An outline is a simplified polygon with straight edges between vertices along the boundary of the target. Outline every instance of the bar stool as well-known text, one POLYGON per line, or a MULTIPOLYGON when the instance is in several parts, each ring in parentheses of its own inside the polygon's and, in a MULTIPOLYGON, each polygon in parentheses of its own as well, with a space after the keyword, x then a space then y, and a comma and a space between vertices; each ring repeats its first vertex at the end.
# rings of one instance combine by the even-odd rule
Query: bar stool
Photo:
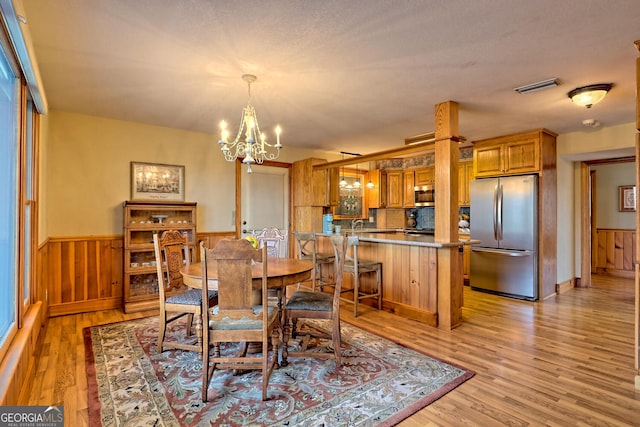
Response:
POLYGON ((333 285, 333 283, 324 282, 322 278, 322 267, 326 264, 332 264, 335 258, 333 254, 327 253, 319 253, 317 249, 317 241, 315 233, 307 232, 294 232, 298 254, 298 258, 302 260, 310 260, 314 265, 314 269, 312 272, 312 291, 316 291, 316 282, 320 282, 318 285, 321 291, 324 285, 333 285))
POLYGON ((378 309, 382 310, 382 290, 381 275, 382 263, 377 261, 361 260, 358 258, 359 236, 348 236, 347 247, 345 258, 345 263, 343 271, 353 274, 353 289, 342 290, 342 293, 353 292, 353 299, 341 298, 344 301, 354 304, 354 317, 358 316, 358 307, 360 300, 368 298, 377 298, 378 302, 378 309), (360 289, 360 275, 369 273, 376 273, 376 287, 369 292, 365 292, 360 289))

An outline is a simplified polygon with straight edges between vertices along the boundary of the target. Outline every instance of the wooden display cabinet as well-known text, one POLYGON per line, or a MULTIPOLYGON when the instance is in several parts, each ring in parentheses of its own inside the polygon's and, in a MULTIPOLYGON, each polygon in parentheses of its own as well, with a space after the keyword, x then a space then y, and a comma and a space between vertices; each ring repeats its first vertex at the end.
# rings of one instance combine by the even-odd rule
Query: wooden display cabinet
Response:
POLYGON ((168 202, 166 203, 125 201, 124 206, 123 224, 124 232, 124 285, 123 308, 126 313, 154 309, 158 307, 158 286, 156 264, 153 243, 153 235, 171 229, 175 229, 188 234, 193 257, 195 250, 196 226, 196 203, 188 202, 168 202))

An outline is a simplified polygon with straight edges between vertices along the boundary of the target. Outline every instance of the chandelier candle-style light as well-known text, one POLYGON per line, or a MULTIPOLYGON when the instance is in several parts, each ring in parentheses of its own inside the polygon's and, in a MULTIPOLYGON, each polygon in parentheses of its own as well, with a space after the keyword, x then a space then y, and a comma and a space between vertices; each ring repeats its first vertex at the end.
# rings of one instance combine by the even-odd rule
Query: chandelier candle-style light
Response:
POLYGON ((243 158, 242 162, 248 165, 248 173, 252 173, 251 166, 252 163, 262 164, 264 160, 273 160, 278 158, 282 147, 280 140, 281 129, 279 125, 275 127, 276 139, 276 144, 272 145, 267 142, 265 134, 261 132, 259 126, 255 109, 251 103, 251 84, 257 80, 256 75, 245 74, 241 77, 248 85, 248 92, 249 98, 247 106, 243 108, 242 115, 238 132, 234 140, 230 142, 228 141, 229 135, 226 121, 222 120, 220 123, 221 135, 219 142, 223 155, 227 161, 235 161, 238 157, 243 158))

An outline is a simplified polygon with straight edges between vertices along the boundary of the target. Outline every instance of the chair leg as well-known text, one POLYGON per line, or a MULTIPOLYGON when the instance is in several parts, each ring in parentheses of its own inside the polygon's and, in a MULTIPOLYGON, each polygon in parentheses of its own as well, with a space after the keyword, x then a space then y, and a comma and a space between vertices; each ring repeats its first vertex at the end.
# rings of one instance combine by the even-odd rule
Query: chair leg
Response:
POLYGON ((358 274, 354 274, 354 318, 357 317, 358 313, 359 293, 359 287, 360 275, 358 274))
POLYGON ((332 333, 332 341, 334 348, 334 352, 336 363, 336 367, 341 367, 341 336, 340 319, 338 318, 333 320, 332 333))
POLYGON ((163 349, 163 345, 164 339, 166 332, 166 312, 162 309, 159 316, 160 325, 159 323, 159 332, 157 345, 157 349, 158 353, 162 353, 163 349))
POLYGON ((207 402, 208 398, 207 394, 209 382, 209 349, 203 349, 202 356, 202 379, 201 390, 202 402, 207 402))
POLYGON ((377 268, 376 272, 377 276, 377 283, 378 303, 378 310, 382 310, 382 286, 381 279, 382 281, 381 270, 381 263, 377 268))

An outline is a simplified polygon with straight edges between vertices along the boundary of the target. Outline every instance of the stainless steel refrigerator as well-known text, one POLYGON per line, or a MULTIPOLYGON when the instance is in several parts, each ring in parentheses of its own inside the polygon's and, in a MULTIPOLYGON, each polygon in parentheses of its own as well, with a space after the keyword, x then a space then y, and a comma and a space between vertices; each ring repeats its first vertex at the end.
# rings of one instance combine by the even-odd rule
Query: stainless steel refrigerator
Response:
POLYGON ((481 240, 480 244, 472 246, 471 251, 469 283, 472 289, 480 290, 521 299, 538 300, 538 265, 537 256, 538 244, 537 221, 537 175, 514 176, 473 180, 470 184, 470 230, 471 238, 481 240))

